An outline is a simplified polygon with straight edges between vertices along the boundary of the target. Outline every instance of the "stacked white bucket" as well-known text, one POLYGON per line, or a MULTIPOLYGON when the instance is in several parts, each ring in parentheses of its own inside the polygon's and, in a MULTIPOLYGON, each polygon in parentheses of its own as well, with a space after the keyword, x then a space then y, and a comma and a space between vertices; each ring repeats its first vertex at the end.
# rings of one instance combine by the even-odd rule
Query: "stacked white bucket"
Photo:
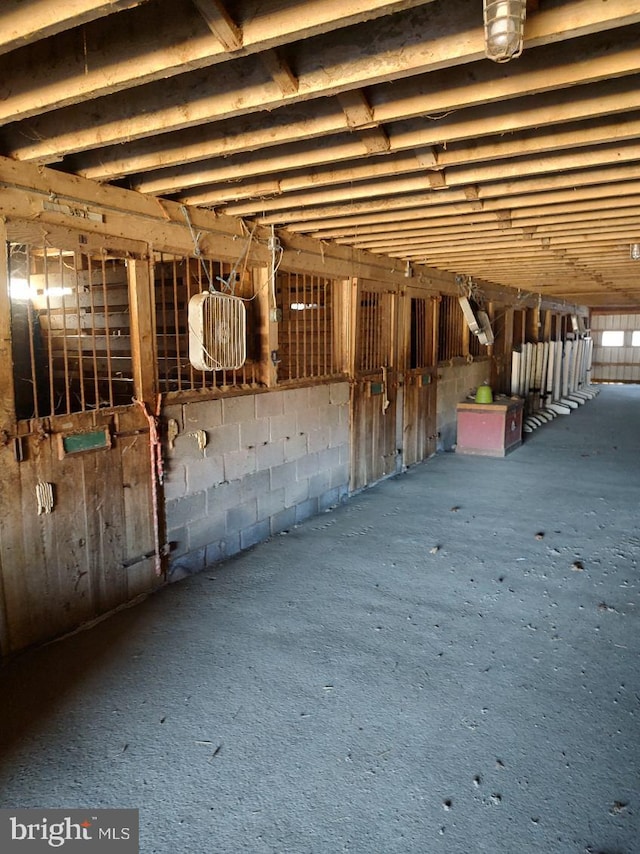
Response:
POLYGON ((526 432, 531 432, 544 423, 560 415, 569 415, 571 411, 595 396, 598 392, 591 384, 591 365, 594 340, 588 336, 568 340, 524 344, 512 354, 511 393, 525 399, 525 417, 522 428, 526 432))

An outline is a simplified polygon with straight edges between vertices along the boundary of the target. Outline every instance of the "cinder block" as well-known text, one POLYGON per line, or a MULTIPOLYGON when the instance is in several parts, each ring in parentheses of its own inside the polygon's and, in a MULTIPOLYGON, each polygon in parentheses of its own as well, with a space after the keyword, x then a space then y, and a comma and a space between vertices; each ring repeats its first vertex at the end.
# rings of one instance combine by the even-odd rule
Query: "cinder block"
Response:
POLYGON ((337 447, 348 444, 350 439, 350 433, 347 425, 341 425, 331 429, 330 443, 330 447, 337 447))
POLYGON ((222 456, 217 456, 210 458, 206 457, 196 461, 191 461, 187 464, 186 469, 187 489, 190 494, 206 490, 220 483, 224 480, 224 470, 222 456))
POLYGON ((309 387, 302 387, 304 388, 291 389, 283 391, 284 399, 284 410, 285 414, 298 413, 296 412, 303 411, 309 407, 309 387))
POLYGON ((241 480, 240 491, 241 501, 245 502, 253 498, 257 498, 262 495, 269 492, 270 488, 270 473, 267 469, 247 475, 247 476, 241 480))
POLYGON ((331 427, 327 425, 321 424, 318 428, 309 432, 307 436, 307 447, 309 452, 312 453, 321 451, 329 447, 331 443, 331 427))
POLYGON ((257 497, 258 511, 258 520, 267 519, 280 512, 285 508, 285 490, 283 486, 279 489, 269 491, 257 497))
POLYGON ((270 489, 275 490, 284 487, 296 482, 296 466, 295 462, 287 462, 270 470, 270 489))
POLYGON ((323 470, 309 478, 309 497, 319 497, 330 488, 331 482, 331 472, 327 470, 323 470))
POLYGON ((296 523, 296 516, 295 507, 285 509, 280 512, 273 515, 270 520, 270 525, 271 533, 274 534, 293 528, 296 523))
POLYGON ((318 512, 318 500, 316 496, 296 505, 295 509, 296 513, 296 522, 298 523, 317 514, 318 512))
POLYGON ((319 407, 330 406, 331 385, 327 384, 319 384, 314 386, 309 387, 309 406, 312 407, 316 406, 319 407))
POLYGON ((170 420, 174 420, 178 425, 179 430, 182 432, 184 429, 184 408, 182 404, 171 404, 169 405, 163 405, 161 412, 161 416, 165 424, 170 420))
POLYGON ((163 488, 165 501, 177 499, 185 496, 187 490, 186 475, 186 470, 183 464, 174 464, 172 460, 165 464, 165 474, 163 488))
POLYGON ((331 473, 330 482, 332 489, 337 487, 341 488, 348 489, 349 481, 349 465, 346 463, 341 463, 340 465, 332 469, 331 473))
POLYGON ((240 552, 241 551, 240 536, 239 532, 227 534, 225 540, 220 543, 220 545, 225 557, 230 557, 240 552))
POLYGON ((296 460, 296 476, 298 480, 307 479, 316 474, 319 470, 319 454, 308 454, 296 460))
POLYGON ((240 423, 253 420, 255 417, 255 394, 224 398, 222 404, 223 420, 225 424, 236 423, 240 423))
POLYGON ((189 548, 190 551, 199 548, 204 547, 225 537, 226 531, 226 512, 213 517, 207 517, 188 526, 189 548))
POLYGON ((318 508, 319 512, 323 512, 340 504, 344 499, 346 493, 346 489, 342 487, 336 487, 326 491, 318 497, 318 508))
POLYGON ((232 482, 224 482, 207 491, 207 515, 211 516, 218 513, 222 513, 231 508, 241 503, 240 494, 240 481, 234 481, 232 482))
POLYGON ((226 525, 227 534, 239 532, 257 522, 257 500, 254 498, 249 501, 227 510, 226 525))
POLYGON ((224 424, 208 431, 208 437, 209 441, 205 453, 208 455, 224 454, 240 450, 240 431, 239 424, 224 424))
POLYGON ((325 406, 319 409, 319 419, 318 426, 333 427, 339 426, 341 422, 340 414, 341 408, 340 406, 325 406))
POLYGON ((346 464, 349 467, 351 462, 350 457, 351 453, 350 444, 348 445, 343 445, 338 447, 339 453, 340 465, 346 464))
POLYGON ((270 428, 269 437, 272 442, 282 439, 289 439, 293 436, 295 436, 297 431, 295 415, 287 414, 275 415, 269 418, 269 424, 270 428))
POLYGON ((256 448, 256 462, 257 470, 267 470, 280 465, 284 462, 284 451, 285 441, 283 439, 273 442, 269 442, 265 444, 261 445, 256 448))
POLYGON ((340 448, 328 448, 318 453, 318 471, 328 470, 329 471, 339 466, 340 466, 340 448))
POLYGON ((225 541, 218 541, 220 542, 211 543, 206 546, 205 553, 205 567, 211 566, 223 560, 227 556, 224 549, 225 541))
POLYGON ((268 418, 261 418, 246 422, 240 423, 240 442, 241 448, 247 448, 251 447, 256 448, 270 439, 270 422, 268 418))
POLYGON ((188 551, 188 531, 186 526, 170 529, 172 530, 167 529, 166 536, 166 541, 170 544, 171 554, 170 560, 187 553, 188 551))
POLYGON ((267 539, 270 535, 270 526, 269 519, 257 522, 249 528, 245 529, 240 532, 240 543, 242 549, 249 548, 267 539))
POLYGON ((285 487, 285 507, 291 507, 302 503, 308 499, 309 495, 309 483, 307 479, 300 481, 295 481, 286 486, 285 487))
POLYGON ((341 382, 339 383, 333 383, 329 386, 330 392, 330 403, 334 405, 339 405, 348 404, 350 400, 350 384, 347 382, 341 382))
POLYGON ((166 502, 166 510, 167 530, 187 525, 194 520, 202 518, 206 515, 206 496, 205 492, 201 492, 182 498, 166 502))
POLYGON ((255 398, 255 410, 257 418, 266 418, 272 416, 284 414, 284 396, 285 392, 281 391, 269 391, 269 392, 258 394, 255 398))
POLYGON ((240 480, 246 476, 255 472, 257 467, 256 462, 256 453, 255 449, 242 449, 242 450, 230 453, 224 454, 224 476, 226 481, 240 480))
POLYGON ((208 429, 219 426, 223 423, 222 418, 222 401, 219 399, 208 399, 210 400, 196 401, 185 404, 183 408, 184 414, 184 431, 189 431, 199 429, 208 429))
POLYGON ((320 421, 320 408, 314 406, 298 411, 297 416, 296 424, 298 432, 308 433, 316 429, 320 421))
POLYGON ((205 549, 199 549, 182 556, 181 556, 170 562, 168 578, 168 582, 176 582, 188 576, 199 572, 203 570, 205 566, 205 549))
POLYGON ((301 434, 294 434, 289 440, 285 440, 284 445, 284 454, 285 462, 294 461, 306 455, 308 450, 307 441, 307 433, 301 434))
MULTIPOLYGON (((169 460, 173 462, 182 462, 187 463, 194 460, 203 460, 204 452, 199 448, 197 440, 194 434, 190 432, 185 432, 176 437, 173 449, 169 449, 167 455, 169 460)), ((210 434, 207 434, 207 439, 209 439, 210 434)))

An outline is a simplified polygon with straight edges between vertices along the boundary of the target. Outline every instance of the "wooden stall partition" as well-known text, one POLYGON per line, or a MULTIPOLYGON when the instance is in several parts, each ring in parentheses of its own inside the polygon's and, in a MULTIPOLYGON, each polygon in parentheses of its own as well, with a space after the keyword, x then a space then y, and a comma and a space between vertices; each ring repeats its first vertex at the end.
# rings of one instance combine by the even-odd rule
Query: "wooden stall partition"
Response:
MULTIPOLYGON (((154 390, 151 292, 148 261, 133 257, 140 244, 132 244, 127 260, 117 253, 108 266, 106 246, 101 253, 86 245, 83 235, 68 233, 49 236, 41 244, 15 244, 10 222, 8 238, 30 261, 17 279, 7 275, 8 252, 3 257, 4 285, 0 286, 10 322, 17 315, 28 317, 27 335, 12 352, 27 351, 19 367, 6 360, 1 371, 32 390, 20 400, 31 408, 15 418, 15 395, 9 398, 10 413, 3 412, 0 462, 0 592, 4 597, 3 656, 61 634, 104 614, 161 583, 156 556, 160 541, 157 508, 163 506, 151 459, 156 426, 153 421, 154 390), (146 398, 146 410, 135 400, 146 398), (7 277, 15 292, 6 287, 7 277)), ((29 233, 20 232, 20 240, 31 240, 29 233)))
POLYGON ((403 389, 404 393, 401 449, 403 466, 410 466, 427 458, 435 453, 437 436, 436 415, 437 371, 435 367, 436 357, 436 341, 435 337, 436 323, 437 298, 417 288, 410 287, 403 291, 401 299, 401 324, 399 364, 404 376, 403 389))
POLYGON ((511 385, 514 309, 498 303, 491 303, 490 312, 494 334, 493 357, 492 362, 491 385, 495 393, 510 393, 511 385))
POLYGON ((353 318, 352 327, 353 376, 354 380, 351 404, 351 472, 350 487, 352 491, 365 487, 398 470, 401 464, 401 458, 397 451, 397 365, 396 356, 397 334, 397 289, 367 280, 352 279, 353 318))

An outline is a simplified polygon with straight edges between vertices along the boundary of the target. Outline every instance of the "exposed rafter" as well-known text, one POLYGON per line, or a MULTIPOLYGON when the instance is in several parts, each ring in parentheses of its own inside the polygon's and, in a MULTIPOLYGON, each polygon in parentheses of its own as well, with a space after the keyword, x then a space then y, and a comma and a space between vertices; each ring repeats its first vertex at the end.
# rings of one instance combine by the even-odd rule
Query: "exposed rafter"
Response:
POLYGON ((640 299, 639 267, 628 259, 628 243, 640 240, 640 6, 636 0, 528 0, 524 52, 518 60, 500 66, 485 60, 481 2, 466 0, 158 0, 6 0, 0 7, 0 154, 104 182, 117 182, 143 193, 280 228, 283 242, 302 234, 341 244, 341 252, 361 251, 523 289, 603 305, 609 292, 619 304, 640 299))

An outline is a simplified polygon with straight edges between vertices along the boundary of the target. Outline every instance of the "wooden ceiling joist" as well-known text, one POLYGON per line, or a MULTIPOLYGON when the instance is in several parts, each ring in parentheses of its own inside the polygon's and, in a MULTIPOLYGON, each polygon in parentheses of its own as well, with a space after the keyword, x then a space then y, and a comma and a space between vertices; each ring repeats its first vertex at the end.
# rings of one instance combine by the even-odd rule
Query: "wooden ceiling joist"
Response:
POLYGON ((363 252, 378 269, 386 257, 398 270, 409 259, 420 277, 462 273, 484 282, 557 297, 582 296, 602 306, 610 293, 618 306, 640 301, 639 269, 628 258, 628 243, 640 237, 640 68, 640 6, 636 0, 528 0, 523 55, 506 65, 485 60, 481 2, 464 0, 193 0, 5 0, 0 9, 0 153, 36 165, 55 164, 58 171, 106 183, 118 182, 138 191, 139 204, 191 206, 195 223, 199 205, 277 230, 289 252, 302 233, 321 240, 341 257, 363 252))
POLYGON ((235 52, 243 47, 243 32, 232 19, 223 3, 218 0, 192 0, 213 34, 218 40, 226 52, 235 52))

